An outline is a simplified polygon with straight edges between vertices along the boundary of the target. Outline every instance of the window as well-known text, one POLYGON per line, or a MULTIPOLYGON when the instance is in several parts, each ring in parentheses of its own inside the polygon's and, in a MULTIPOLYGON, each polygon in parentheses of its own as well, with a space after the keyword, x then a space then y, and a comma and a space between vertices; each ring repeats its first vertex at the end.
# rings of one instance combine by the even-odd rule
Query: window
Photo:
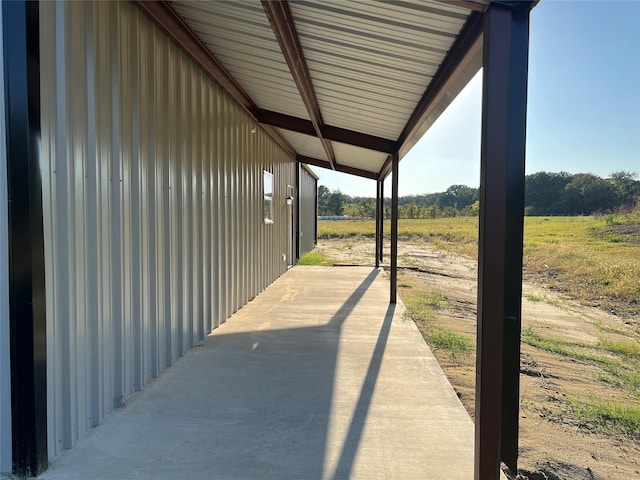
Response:
POLYGON ((263 205, 264 223, 273 223, 273 174, 267 171, 263 171, 263 181, 264 201, 263 205))

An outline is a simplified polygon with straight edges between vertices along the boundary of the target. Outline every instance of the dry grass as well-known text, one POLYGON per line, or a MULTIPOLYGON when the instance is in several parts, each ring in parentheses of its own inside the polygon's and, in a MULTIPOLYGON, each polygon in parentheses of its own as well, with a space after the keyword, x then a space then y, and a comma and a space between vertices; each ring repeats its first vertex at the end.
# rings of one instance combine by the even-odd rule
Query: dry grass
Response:
MULTIPOLYGON (((597 306, 625 317, 638 317, 640 305, 640 254, 638 250, 640 242, 640 222, 635 221, 636 213, 625 216, 587 217, 525 217, 524 259, 525 273, 551 289, 587 305, 597 306)), ((410 220, 402 218, 399 222, 399 236, 403 238, 422 239, 433 244, 437 248, 477 258, 477 243, 478 221, 477 217, 457 217, 452 218, 410 220)), ((372 237, 375 231, 375 224, 373 220, 349 221, 319 221, 319 237, 323 238, 372 237)), ((385 233, 390 232, 390 224, 385 222, 385 233)))
POLYGON ((637 241, 640 237, 640 230, 629 233, 624 241, 618 238, 615 242, 602 233, 609 227, 606 218, 586 217, 532 217, 525 220, 525 230, 524 261, 526 270, 543 283, 569 297, 590 305, 597 306, 624 316, 637 316, 640 298, 640 258, 637 241))

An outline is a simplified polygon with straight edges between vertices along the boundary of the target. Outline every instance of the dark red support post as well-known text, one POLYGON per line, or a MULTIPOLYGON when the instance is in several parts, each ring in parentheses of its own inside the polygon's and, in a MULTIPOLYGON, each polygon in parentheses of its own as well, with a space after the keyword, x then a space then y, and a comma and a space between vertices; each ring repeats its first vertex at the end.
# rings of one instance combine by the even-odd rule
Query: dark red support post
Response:
POLYGON ((391 264, 390 299, 390 303, 395 304, 397 301, 397 259, 398 237, 398 170, 399 158, 398 154, 394 154, 392 161, 392 192, 391 215, 391 264))
POLYGON ((379 269, 380 263, 380 258, 379 254, 380 248, 380 221, 381 209, 380 186, 380 180, 376 180, 376 202, 375 225, 375 267, 379 269))
POLYGON ((384 262, 383 261, 384 243, 384 225, 385 211, 384 188, 384 179, 380 179, 380 204, 381 212, 379 220, 380 224, 380 228, 379 232, 380 238, 379 249, 378 253, 380 263, 384 262))
POLYGON ((517 467, 522 268, 525 145, 530 2, 505 2, 491 2, 484 16, 483 37, 483 106, 482 113, 478 296, 475 444, 475 480, 499 479, 500 461, 504 462, 513 472, 517 467))
POLYGON ((384 179, 381 179, 380 182, 380 247, 378 251, 378 255, 381 264, 384 259, 384 179))

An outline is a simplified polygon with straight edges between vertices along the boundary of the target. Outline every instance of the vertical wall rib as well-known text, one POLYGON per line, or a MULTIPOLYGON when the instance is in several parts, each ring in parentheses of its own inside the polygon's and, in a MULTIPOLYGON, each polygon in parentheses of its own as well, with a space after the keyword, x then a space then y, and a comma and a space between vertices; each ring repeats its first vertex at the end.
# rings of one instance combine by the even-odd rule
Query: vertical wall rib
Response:
POLYGON ((46 2, 41 4, 43 195, 47 291, 48 413, 49 456, 54 457, 69 447, 113 410, 286 270, 286 186, 295 184, 296 164, 170 40, 130 3, 46 2), (262 214, 262 170, 274 173, 274 224, 265 224, 262 214))

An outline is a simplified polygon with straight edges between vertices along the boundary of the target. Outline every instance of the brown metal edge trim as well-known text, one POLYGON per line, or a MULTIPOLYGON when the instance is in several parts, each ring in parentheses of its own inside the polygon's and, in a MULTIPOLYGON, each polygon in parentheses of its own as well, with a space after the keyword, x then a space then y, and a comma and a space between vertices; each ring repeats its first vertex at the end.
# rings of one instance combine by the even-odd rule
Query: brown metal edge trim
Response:
MULTIPOLYGON (((377 173, 343 165, 336 164, 334 170, 340 172, 374 180, 377 180, 377 173)), ((305 156, 301 155, 297 155, 296 160, 302 163, 328 169, 333 169, 328 161, 305 156)))
POLYGON ((392 169, 392 165, 393 157, 391 154, 385 161, 382 166, 378 174, 378 178, 380 181, 384 181, 391 171, 392 169))
POLYGON ((320 178, 307 164, 298 162, 299 163, 305 171, 317 181, 320 178))
POLYGON ((461 65, 469 59, 467 57, 469 52, 478 40, 482 36, 483 14, 476 12, 472 12, 458 37, 455 41, 421 98, 409 119, 398 139, 399 150, 401 150, 405 143, 412 138, 412 137, 424 121, 433 103, 461 65))

